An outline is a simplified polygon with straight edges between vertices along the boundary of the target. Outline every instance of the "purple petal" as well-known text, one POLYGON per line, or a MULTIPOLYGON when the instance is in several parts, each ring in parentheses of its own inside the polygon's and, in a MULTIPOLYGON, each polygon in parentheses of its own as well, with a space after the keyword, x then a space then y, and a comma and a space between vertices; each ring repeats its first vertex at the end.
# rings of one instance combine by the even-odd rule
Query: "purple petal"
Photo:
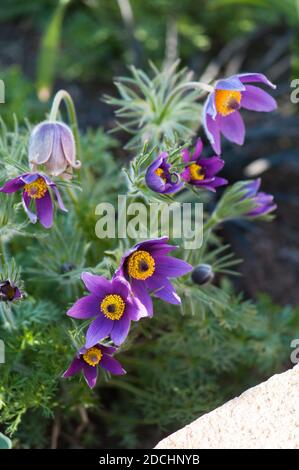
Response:
POLYGON ((120 276, 114 276, 112 280, 112 287, 113 293, 120 295, 124 300, 130 295, 130 289, 131 291, 130 285, 126 279, 124 277, 120 276))
POLYGON ((220 155, 221 151, 221 142, 220 131, 219 120, 219 116, 216 116, 215 120, 209 115, 207 114, 203 123, 206 134, 213 148, 217 155, 220 155))
POLYGON ((241 106, 249 110, 261 112, 269 112, 274 110, 277 108, 277 104, 274 98, 267 93, 263 90, 257 87, 251 85, 247 85, 245 90, 242 94, 241 102, 241 106))
POLYGON ((92 274, 88 272, 84 272, 81 274, 81 278, 85 285, 87 289, 88 290, 93 294, 99 298, 112 293, 112 283, 104 277, 102 276, 92 274))
POLYGON ((154 276, 146 281, 148 288, 154 291, 154 295, 159 298, 169 303, 179 305, 177 304, 181 304, 181 300, 170 281, 166 278, 161 276, 154 276))
POLYGON ((24 182, 19 178, 21 177, 17 177, 7 182, 0 188, 0 192, 9 193, 13 193, 19 190, 24 186, 24 182))
POLYGON ((83 364, 82 359, 78 358, 75 358, 70 365, 68 369, 64 372, 63 377, 69 377, 81 371, 83 364))
POLYGON ((162 244, 167 243, 169 239, 168 238, 167 236, 163 236, 165 237, 156 238, 144 241, 141 242, 136 244, 133 248, 134 249, 128 250, 130 251, 129 255, 130 254, 138 249, 142 250, 151 251, 152 248, 154 248, 158 247, 162 244))
POLYGON ((123 343, 126 338, 127 338, 130 328, 131 320, 128 314, 124 314, 120 320, 114 322, 112 330, 110 334, 110 336, 113 342, 118 346, 123 343))
POLYGON ((40 178, 46 179, 38 173, 30 173, 28 174, 23 174, 20 178, 25 184, 29 184, 37 180, 37 178, 42 177, 40 178))
POLYGON ((77 319, 86 319, 94 317, 99 313, 100 309, 100 303, 98 298, 93 295, 89 295, 82 298, 78 299, 72 307, 67 311, 67 315, 77 319))
POLYGON ((126 374, 126 372, 118 361, 110 356, 104 354, 100 362, 100 366, 111 373, 115 375, 122 375, 126 374))
POLYGON ((22 195, 22 200, 23 206, 29 218, 32 223, 36 223, 37 221, 37 217, 30 209, 30 205, 31 199, 25 191, 24 191, 22 195))
POLYGON ((111 355, 115 353, 117 350, 117 348, 113 346, 99 345, 96 346, 101 350, 103 354, 107 355, 111 355))
POLYGON ((245 129, 244 122, 239 112, 236 111, 227 116, 221 116, 219 120, 220 126, 221 131, 226 138, 231 141, 239 145, 243 145, 245 136, 245 129))
POLYGON ((205 159, 200 159, 196 162, 204 168, 206 177, 208 178, 215 175, 217 173, 223 168, 224 164, 224 160, 220 159, 217 155, 217 157, 212 157, 205 159))
POLYGON ((39 124, 35 126, 31 134, 29 144, 29 161, 39 165, 47 162, 51 155, 52 151, 54 135, 54 127, 53 123, 44 121, 39 124))
POLYGON ((244 197, 248 198, 256 195, 261 185, 261 178, 257 178, 249 182, 246 186, 246 193, 244 197))
POLYGON ((237 75, 236 75, 223 79, 221 79, 216 82, 215 88, 217 89, 226 90, 230 90, 241 91, 245 89, 245 88, 241 81, 237 75))
POLYGON ((180 259, 167 256, 160 256, 156 258, 156 269, 155 273, 159 276, 174 277, 182 276, 190 271, 194 268, 190 264, 180 259))
POLYGON ((52 183, 50 186, 53 191, 57 201, 59 207, 62 211, 67 212, 68 212, 61 197, 60 193, 56 185, 57 184, 52 183))
POLYGON ((130 297, 132 298, 126 300, 126 312, 130 319, 134 321, 138 321, 141 318, 147 317, 148 313, 146 308, 137 297, 130 297))
POLYGON ((273 83, 269 81, 267 77, 263 74, 257 73, 242 73, 244 74, 239 74, 237 75, 240 80, 242 83, 255 82, 260 82, 265 84, 275 89, 277 87, 273 83))
POLYGON ((165 255, 178 248, 178 246, 166 244, 159 244, 155 246, 152 246, 150 249, 151 254, 154 256, 160 255, 165 255))
POLYGON ((74 168, 78 168, 82 165, 81 164, 80 162, 75 160, 76 154, 76 149, 74 137, 72 132, 70 128, 63 123, 59 123, 59 127, 61 143, 64 155, 69 164, 74 168))
POLYGON ((83 369, 83 373, 89 388, 93 389, 96 384, 97 378, 97 367, 95 366, 91 366, 86 363, 84 363, 83 369))
POLYGON ((153 305, 152 300, 150 296, 147 291, 144 281, 138 281, 134 279, 131 280, 131 285, 134 295, 139 299, 141 303, 146 309, 148 313, 148 316, 151 317, 153 316, 153 305))
POLYGON ((203 144, 201 139, 199 138, 198 138, 196 143, 194 151, 192 156, 192 160, 197 160, 200 156, 202 152, 203 148, 203 144))
POLYGON ((185 163, 188 163, 190 160, 190 153, 188 149, 182 149, 182 158, 185 163))
POLYGON ((87 331, 86 336, 86 343, 85 347, 88 348, 92 347, 100 341, 107 337, 111 332, 114 323, 111 319, 107 318, 101 313, 90 325, 87 331))
POLYGON ((46 229, 51 228, 51 227, 53 223, 53 215, 54 211, 53 204, 49 191, 47 191, 43 197, 35 200, 36 204, 36 206, 37 216, 40 221, 40 222, 46 229))

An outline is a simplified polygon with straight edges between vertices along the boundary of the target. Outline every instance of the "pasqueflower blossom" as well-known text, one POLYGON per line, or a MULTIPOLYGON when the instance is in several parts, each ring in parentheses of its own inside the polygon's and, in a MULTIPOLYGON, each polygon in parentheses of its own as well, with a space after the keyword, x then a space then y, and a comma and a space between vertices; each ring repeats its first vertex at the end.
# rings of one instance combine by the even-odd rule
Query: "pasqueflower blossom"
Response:
POLYGON ((79 351, 67 370, 64 372, 63 377, 66 378, 74 375, 82 371, 85 379, 89 387, 92 388, 96 385, 98 370, 98 366, 115 375, 124 375, 126 372, 121 365, 112 355, 116 351, 116 347, 110 347, 99 344, 96 344, 89 348, 84 347, 79 351))
POLYGON ((214 89, 209 95, 205 103, 203 111, 203 124, 208 138, 215 152, 219 155, 221 152, 221 133, 229 140, 239 145, 243 145, 245 134, 245 128, 243 120, 239 112, 239 108, 262 112, 269 112, 274 110, 277 106, 276 102, 268 93, 261 89, 248 83, 257 82, 276 88, 276 86, 269 81, 265 75, 257 73, 243 73, 219 80, 215 84, 214 89))
POLYGON ((224 167, 224 161, 219 156, 215 156, 208 158, 202 158, 201 155, 203 147, 202 140, 198 138, 193 155, 187 149, 183 149, 182 154, 184 163, 190 163, 184 170, 181 175, 186 182, 197 187, 215 192, 216 188, 220 186, 225 185, 229 182, 225 179, 217 176, 214 176, 224 167))
POLYGON ((20 299, 22 296, 22 294, 18 287, 13 283, 10 280, 0 281, 0 301, 14 301, 20 299))
POLYGON ((29 174, 24 174, 7 182, 5 185, 0 188, 0 192, 8 193, 14 193, 18 191, 22 191, 22 200, 24 208, 31 222, 36 223, 38 219, 45 228, 51 228, 53 221, 54 205, 50 193, 50 189, 53 192, 59 207, 63 211, 68 212, 64 205, 56 184, 46 176, 38 173, 29 174), (35 203, 37 213, 31 212, 30 205, 35 203))
POLYGON ((29 161, 32 171, 37 171, 42 164, 45 172, 52 176, 61 176, 67 179, 71 178, 73 169, 79 169, 81 165, 80 161, 76 160, 76 150, 74 137, 70 128, 64 123, 56 121, 44 121, 33 128, 29 142, 29 161))
POLYGON ((167 256, 168 253, 177 248, 176 246, 169 245, 167 236, 161 238, 148 240, 137 244, 125 253, 122 259, 117 273, 122 275, 129 280, 134 295, 139 298, 147 310, 149 316, 153 316, 153 306, 149 291, 153 292, 155 296, 171 304, 180 304, 181 301, 169 279, 181 276, 191 271, 193 267, 185 261, 167 256))
POLYGON ((278 207, 274 202, 274 198, 272 195, 262 192, 258 192, 261 184, 261 178, 256 179, 251 181, 245 186, 246 190, 246 195, 245 193, 244 199, 251 199, 255 203, 256 207, 246 214, 245 215, 250 218, 259 217, 263 216, 272 212, 278 207))
POLYGON ((132 295, 129 283, 123 278, 119 276, 115 276, 111 281, 101 276, 91 274, 87 272, 83 272, 81 278, 90 294, 76 301, 74 305, 68 310, 67 315, 79 319, 84 319, 95 318, 90 325, 87 331, 86 338, 86 347, 89 348, 109 335, 116 345, 121 345, 126 338, 130 328, 131 320, 137 321, 142 317, 147 315, 146 309, 137 298, 132 295))
POLYGON ((168 156, 167 152, 162 152, 149 166, 146 172, 145 176, 145 180, 147 185, 152 191, 165 194, 175 193, 181 189, 183 185, 180 181, 178 174, 170 171, 171 167, 171 164, 167 162, 168 156))

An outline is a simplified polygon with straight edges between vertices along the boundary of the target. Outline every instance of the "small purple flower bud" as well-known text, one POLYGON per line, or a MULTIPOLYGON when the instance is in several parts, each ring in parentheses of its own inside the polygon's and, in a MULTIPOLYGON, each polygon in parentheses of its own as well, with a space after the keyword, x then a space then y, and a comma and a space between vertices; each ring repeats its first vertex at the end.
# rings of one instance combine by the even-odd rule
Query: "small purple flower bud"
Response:
POLYGON ((22 296, 21 292, 20 291, 17 286, 14 285, 11 281, 7 280, 5 281, 0 282, 0 301, 13 301, 21 298, 22 296))
POLYGON ((76 159, 76 151, 75 140, 71 129, 64 123, 56 121, 44 121, 34 127, 31 134, 29 144, 29 161, 32 171, 37 171, 42 164, 45 172, 51 176, 60 176, 66 179, 71 179, 73 170, 81 168, 81 162, 76 159))
POLYGON ((191 276, 193 282, 199 285, 203 285, 213 280, 214 277, 214 273, 211 266, 208 264, 200 264, 192 271, 191 276))

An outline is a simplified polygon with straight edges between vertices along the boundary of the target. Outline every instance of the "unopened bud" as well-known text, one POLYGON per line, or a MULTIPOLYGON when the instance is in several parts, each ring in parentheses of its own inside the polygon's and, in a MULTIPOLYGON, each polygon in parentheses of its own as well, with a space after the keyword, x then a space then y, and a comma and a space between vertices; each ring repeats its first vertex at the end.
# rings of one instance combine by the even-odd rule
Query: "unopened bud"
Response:
POLYGON ((192 271, 191 276, 193 282, 199 285, 202 285, 207 283, 213 280, 214 276, 214 273, 211 266, 208 264, 200 264, 192 271))
POLYGON ((67 179, 71 179, 72 175, 73 169, 79 169, 81 165, 80 161, 76 160, 76 153, 75 140, 71 129, 64 123, 56 121, 44 121, 34 127, 31 134, 29 144, 29 161, 32 171, 37 171, 42 164, 46 173, 51 176, 61 176, 67 179))

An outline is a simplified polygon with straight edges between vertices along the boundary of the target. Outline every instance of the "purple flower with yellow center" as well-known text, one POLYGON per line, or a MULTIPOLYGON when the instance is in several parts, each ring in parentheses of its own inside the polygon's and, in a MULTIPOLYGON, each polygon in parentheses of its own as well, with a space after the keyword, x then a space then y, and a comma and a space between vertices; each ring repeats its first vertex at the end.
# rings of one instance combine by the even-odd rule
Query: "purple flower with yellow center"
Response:
POLYGON ((197 187, 215 192, 217 187, 225 185, 229 182, 225 179, 217 176, 214 176, 224 167, 224 161, 219 156, 215 156, 208 158, 202 158, 201 155, 203 148, 202 140, 198 138, 193 155, 186 149, 182 150, 183 162, 188 163, 181 175, 186 182, 197 187))
POLYGON ((178 174, 170 171, 171 167, 167 160, 169 155, 165 152, 163 152, 148 166, 145 176, 145 180, 147 185, 152 191, 165 194, 175 193, 181 189, 183 185, 180 181, 178 174))
POLYGON ((9 181, 3 186, 0 188, 0 192, 9 193, 7 194, 14 193, 18 191, 22 191, 22 198, 23 206, 31 222, 36 223, 38 219, 42 225, 47 229, 51 227, 53 223, 53 219, 54 207, 51 195, 50 190, 53 192, 59 207, 63 211, 68 212, 64 205, 56 184, 46 176, 39 173, 28 174, 30 173, 19 176, 9 181), (35 202, 36 213, 31 211, 30 206, 35 202))
POLYGON ((98 370, 98 366, 114 375, 124 375, 126 372, 118 361, 111 356, 117 351, 115 347, 106 346, 99 344, 97 344, 89 348, 84 347, 79 351, 67 370, 64 372, 63 377, 66 378, 74 375, 82 371, 85 379, 88 385, 91 389, 96 385, 98 370))
POLYGON ((14 283, 9 280, 4 280, 6 281, 0 281, 0 301, 9 301, 9 302, 17 300, 21 298, 22 298, 22 294, 20 290, 14 283))
POLYGON ((153 306, 151 297, 149 291, 153 292, 155 296, 171 304, 181 304, 181 299, 177 294, 174 287, 168 279, 182 276, 192 270, 192 266, 184 261, 179 259, 168 256, 167 254, 178 247, 169 245, 167 236, 161 238, 148 240, 137 244, 125 253, 122 259, 117 273, 122 275, 129 280, 133 293, 143 304, 146 308, 149 316, 153 316, 153 306))
POLYGON ((47 174, 54 176, 60 176, 69 179, 71 178, 73 169, 79 169, 81 165, 81 162, 75 159, 76 153, 75 140, 71 129, 64 123, 56 121, 52 122, 48 121, 43 121, 32 129, 29 144, 29 160, 32 171, 37 171, 39 166, 43 165, 47 174))
POLYGON ((221 152, 221 133, 229 140, 239 145, 243 145, 245 136, 245 127, 244 122, 239 112, 240 108, 261 112, 269 112, 274 110, 277 106, 276 101, 266 92, 260 88, 247 83, 256 82, 270 86, 272 89, 277 87, 269 81, 265 75, 257 73, 243 73, 219 80, 215 84, 214 89, 209 95, 205 103, 203 111, 203 124, 208 138, 218 156, 221 152))
POLYGON ((121 345, 126 338, 130 328, 131 320, 137 321, 142 317, 146 316, 147 312, 139 299, 133 296, 131 290, 129 283, 121 276, 115 276, 111 281, 101 276, 91 274, 87 272, 83 272, 81 278, 90 294, 76 301, 74 305, 68 310, 67 315, 79 319, 86 319, 95 318, 90 325, 87 331, 86 338, 86 347, 89 348, 109 335, 116 345, 121 345))
POLYGON ((246 193, 243 199, 250 199, 254 202, 256 206, 250 211, 245 215, 251 218, 260 217, 268 214, 276 210, 277 206, 274 202, 274 198, 272 195, 259 191, 261 183, 261 179, 259 178, 249 182, 245 187, 246 189, 246 193))

